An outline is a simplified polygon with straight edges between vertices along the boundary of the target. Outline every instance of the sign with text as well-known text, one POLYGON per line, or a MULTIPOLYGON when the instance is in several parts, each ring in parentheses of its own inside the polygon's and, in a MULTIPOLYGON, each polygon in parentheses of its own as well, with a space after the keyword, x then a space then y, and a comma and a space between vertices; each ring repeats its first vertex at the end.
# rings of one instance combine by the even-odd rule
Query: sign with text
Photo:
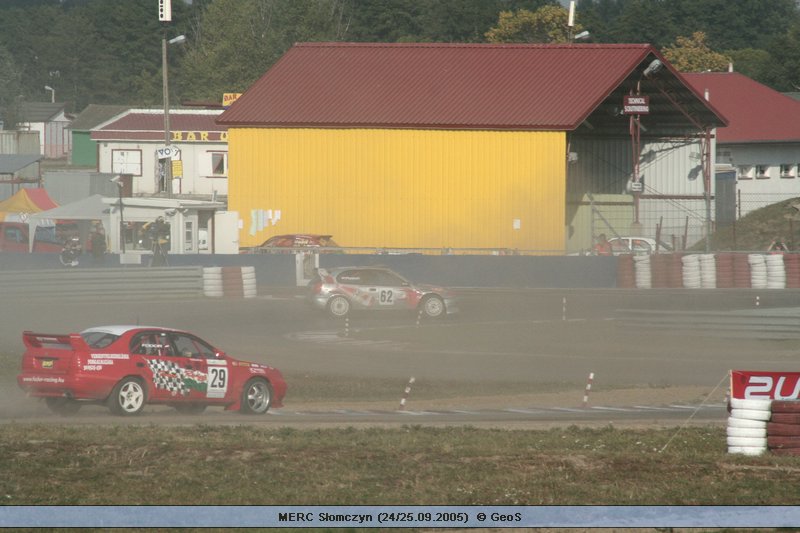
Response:
POLYGON ((623 113, 628 115, 633 114, 649 114, 649 96, 642 96, 640 95, 634 96, 629 95, 624 97, 623 106, 623 113))
POLYGON ((171 146, 165 146, 156 150, 157 159, 161 160, 163 159, 180 160, 181 154, 179 149, 175 147, 171 146))
POLYGON ((796 400, 800 399, 800 372, 793 372, 751 371, 731 370, 731 397, 739 399, 755 399, 796 400))
POLYGON ((225 108, 229 107, 233 103, 240 97, 242 93, 223 93, 222 106, 225 108))

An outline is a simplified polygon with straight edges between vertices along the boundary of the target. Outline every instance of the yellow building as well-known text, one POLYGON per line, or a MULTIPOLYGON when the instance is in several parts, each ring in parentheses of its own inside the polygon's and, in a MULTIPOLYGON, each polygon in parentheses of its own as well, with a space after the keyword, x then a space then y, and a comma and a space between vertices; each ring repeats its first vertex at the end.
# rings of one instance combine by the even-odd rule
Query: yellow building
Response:
POLYGON ((331 234, 342 247, 534 250, 543 253, 564 253, 568 241, 568 156, 571 135, 627 132, 628 121, 604 122, 602 106, 613 93, 626 90, 622 81, 638 76, 659 54, 649 45, 481 45, 310 43, 296 45, 217 119, 229 131, 229 209, 240 213, 240 247, 256 246, 275 234, 304 233, 331 234))

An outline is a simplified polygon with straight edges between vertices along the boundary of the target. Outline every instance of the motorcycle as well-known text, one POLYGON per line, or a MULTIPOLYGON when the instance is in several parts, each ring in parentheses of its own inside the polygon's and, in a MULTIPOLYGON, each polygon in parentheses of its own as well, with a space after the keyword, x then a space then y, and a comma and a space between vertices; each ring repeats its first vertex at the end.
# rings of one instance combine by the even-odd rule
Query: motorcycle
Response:
POLYGON ((59 255, 59 261, 63 266, 72 267, 78 266, 79 262, 79 258, 82 253, 82 247, 79 238, 75 237, 67 240, 59 255))

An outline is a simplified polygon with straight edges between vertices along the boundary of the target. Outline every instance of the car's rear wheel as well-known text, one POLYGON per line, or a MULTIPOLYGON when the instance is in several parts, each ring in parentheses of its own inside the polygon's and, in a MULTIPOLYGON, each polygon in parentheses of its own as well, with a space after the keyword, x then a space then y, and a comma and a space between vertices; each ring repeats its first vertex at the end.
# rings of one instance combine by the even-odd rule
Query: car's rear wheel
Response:
POLYGON ((76 414, 80 410, 81 405, 78 401, 62 397, 45 397, 45 402, 50 411, 61 416, 68 416, 76 414))
POLYGON ((139 414, 143 409, 146 402, 146 391, 145 387, 140 379, 132 377, 126 377, 117 383, 107 401, 107 405, 113 414, 127 416, 139 414))
POLYGON ((446 311, 444 300, 438 296, 430 295, 424 298, 420 304, 422 312, 429 318, 438 318, 444 315, 446 311))
POLYGON ((350 301, 345 297, 340 295, 331 296, 327 306, 329 314, 334 317, 339 318, 347 316, 350 310, 350 301))
POLYGON ((197 403, 182 404, 174 404, 173 406, 178 413, 186 415, 198 415, 204 412, 207 406, 205 404, 197 403))
POLYGON ((242 392, 240 411, 243 414, 264 414, 269 410, 273 393, 272 388, 268 381, 262 378, 251 378, 245 385, 242 392))

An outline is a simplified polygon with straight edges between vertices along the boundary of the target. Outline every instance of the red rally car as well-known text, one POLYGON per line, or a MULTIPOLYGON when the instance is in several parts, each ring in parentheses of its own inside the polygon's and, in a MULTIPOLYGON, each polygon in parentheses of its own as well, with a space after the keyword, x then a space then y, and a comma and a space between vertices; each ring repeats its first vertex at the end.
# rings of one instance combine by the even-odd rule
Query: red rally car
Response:
POLYGON ((270 366, 238 360, 227 355, 191 333, 167 328, 117 325, 91 328, 77 334, 47 334, 23 331, 23 341, 26 348, 22 362, 22 371, 17 378, 19 386, 31 396, 42 398, 53 412, 63 415, 75 414, 85 403, 105 403, 115 415, 133 415, 141 412, 146 404, 162 404, 171 406, 183 414, 199 414, 208 406, 220 406, 246 414, 264 414, 272 407, 281 407, 287 388, 280 371, 270 366))

